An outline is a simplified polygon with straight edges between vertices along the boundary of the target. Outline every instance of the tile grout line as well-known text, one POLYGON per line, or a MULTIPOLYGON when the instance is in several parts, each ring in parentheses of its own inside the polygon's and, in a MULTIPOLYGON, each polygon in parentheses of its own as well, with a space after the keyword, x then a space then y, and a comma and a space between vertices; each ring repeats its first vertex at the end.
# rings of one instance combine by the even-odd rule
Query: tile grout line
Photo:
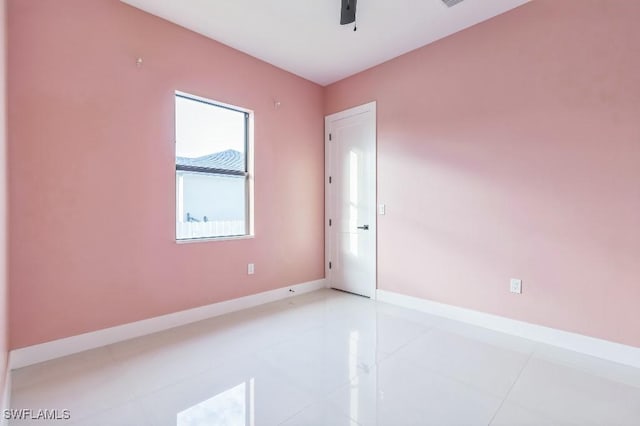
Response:
POLYGON ((314 397, 314 399, 310 403, 306 405, 302 408, 278 423, 278 426, 279 426, 283 425, 291 420, 295 417, 300 414, 304 411, 320 401, 322 400, 314 397))
MULTIPOLYGON (((441 331, 453 334, 464 339, 468 339, 470 337, 442 328, 442 324, 447 320, 443 318, 443 321, 439 321, 435 324, 431 325, 427 329, 411 340, 403 344, 393 351, 388 353, 380 360, 375 362, 375 368, 378 368, 379 363, 390 358, 411 344, 416 340, 437 331, 441 331)), ((421 365, 413 364, 416 367, 423 368, 431 374, 457 383, 472 389, 477 392, 486 393, 497 398, 502 397, 499 394, 487 391, 487 390, 474 384, 467 382, 459 378, 445 374, 436 369, 421 365)), ((534 347, 528 355, 526 360, 523 366, 520 370, 514 382, 509 388, 503 400, 497 410, 499 410, 531 358, 536 352, 538 344, 534 344, 534 347)), ((500 349, 504 349, 487 342, 481 342, 481 343, 500 349)), ((499 332, 497 333, 504 334, 499 332)))
POLYGON ((492 417, 487 425, 491 425, 495 419, 495 418, 500 411, 516 384, 519 380, 525 368, 527 367, 536 351, 537 347, 537 343, 532 350, 523 366, 519 372, 518 375, 512 384, 492 417))

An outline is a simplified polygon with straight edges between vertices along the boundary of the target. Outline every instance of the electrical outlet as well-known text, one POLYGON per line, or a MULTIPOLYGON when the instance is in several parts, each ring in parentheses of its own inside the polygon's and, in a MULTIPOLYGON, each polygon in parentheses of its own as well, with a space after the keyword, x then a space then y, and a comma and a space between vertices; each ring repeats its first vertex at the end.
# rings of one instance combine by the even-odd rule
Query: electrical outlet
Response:
POLYGON ((522 280, 518 279, 513 279, 513 277, 510 281, 510 292, 520 294, 522 293, 522 280))
POLYGON ((249 263, 248 266, 247 271, 248 275, 253 275, 255 272, 255 267, 253 263, 249 263))

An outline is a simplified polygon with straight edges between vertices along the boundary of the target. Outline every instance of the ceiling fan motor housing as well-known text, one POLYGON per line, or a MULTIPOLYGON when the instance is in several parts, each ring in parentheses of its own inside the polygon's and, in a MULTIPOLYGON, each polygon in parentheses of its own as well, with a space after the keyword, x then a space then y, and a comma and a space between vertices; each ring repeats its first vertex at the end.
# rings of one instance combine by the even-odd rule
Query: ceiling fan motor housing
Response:
POLYGON ((356 8, 357 0, 342 0, 341 15, 340 24, 343 25, 349 24, 355 22, 356 18, 356 8))
POLYGON ((448 7, 451 7, 456 5, 457 4, 462 2, 464 0, 442 0, 444 4, 448 7))

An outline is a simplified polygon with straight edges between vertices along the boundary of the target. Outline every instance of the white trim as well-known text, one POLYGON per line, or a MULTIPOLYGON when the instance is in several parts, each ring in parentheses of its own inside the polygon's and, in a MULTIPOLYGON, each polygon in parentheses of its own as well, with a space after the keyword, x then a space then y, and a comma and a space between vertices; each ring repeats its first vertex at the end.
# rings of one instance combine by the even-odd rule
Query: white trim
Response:
POLYGON ((376 246, 375 250, 376 256, 373 260, 375 273, 374 274, 375 278, 370 291, 370 296, 372 300, 376 300, 377 278, 377 101, 372 101, 367 103, 325 116, 325 216, 326 220, 325 225, 325 275, 327 283, 327 287, 331 287, 332 272, 329 268, 329 262, 332 261, 332 247, 333 241, 328 221, 332 216, 332 212, 334 204, 328 181, 332 168, 332 147, 330 139, 330 135, 332 131, 332 123, 336 121, 368 113, 372 114, 373 118, 374 153, 375 163, 373 169, 375 186, 374 203, 375 212, 374 217, 375 219, 371 226, 371 231, 374 233, 373 240, 376 246))
POLYGON ((253 239, 256 237, 253 235, 241 235, 237 236, 212 237, 193 238, 177 239, 174 240, 176 244, 186 244, 206 242, 221 241, 241 240, 248 239, 253 239))
POLYGON ((388 303, 471 324, 493 330, 517 336, 574 351, 615 362, 640 368, 640 348, 552 328, 533 324, 464 308, 454 306, 383 290, 377 290, 377 301, 388 303))
POLYGON ((331 121, 335 121, 341 119, 348 118, 360 114, 366 113, 371 111, 376 112, 377 103, 375 100, 370 102, 357 106, 338 112, 325 116, 325 123, 331 121))
POLYGON ((11 351, 9 365, 11 370, 23 367, 126 340, 173 328, 244 309, 284 299, 297 295, 314 291, 326 287, 325 279, 309 282, 277 289, 226 301, 125 324, 31 346, 17 349, 11 351))

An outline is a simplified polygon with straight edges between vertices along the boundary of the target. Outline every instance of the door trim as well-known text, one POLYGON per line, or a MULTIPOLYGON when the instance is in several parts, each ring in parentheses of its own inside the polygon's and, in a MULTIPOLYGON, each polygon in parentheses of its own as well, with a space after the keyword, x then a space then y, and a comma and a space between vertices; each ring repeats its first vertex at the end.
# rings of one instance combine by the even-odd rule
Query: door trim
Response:
POLYGON ((327 287, 332 287, 331 269, 329 267, 332 238, 329 225, 330 214, 333 206, 330 194, 329 179, 331 166, 330 145, 331 122, 367 113, 372 113, 374 124, 373 134, 374 136, 374 146, 373 144, 375 163, 373 169, 375 186, 374 190, 375 194, 374 198, 375 202, 375 219, 376 223, 373 229, 375 233, 373 240, 375 252, 374 265, 374 274, 375 278, 370 292, 372 301, 377 298, 377 209, 377 105, 376 100, 368 103, 325 116, 325 216, 325 278, 327 283, 327 287))

